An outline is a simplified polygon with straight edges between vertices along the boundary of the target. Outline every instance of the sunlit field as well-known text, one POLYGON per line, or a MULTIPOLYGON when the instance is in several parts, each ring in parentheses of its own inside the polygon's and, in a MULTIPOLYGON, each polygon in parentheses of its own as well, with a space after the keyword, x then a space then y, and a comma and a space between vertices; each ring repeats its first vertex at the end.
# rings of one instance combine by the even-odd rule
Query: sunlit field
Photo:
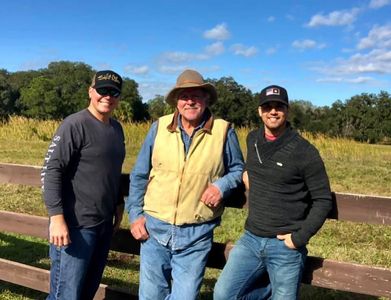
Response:
MULTIPOLYGON (((360 194, 391 196, 391 146, 371 145, 359 143, 349 140, 301 133, 317 147, 325 163, 333 191, 360 194)), ((324 227, 310 242, 308 246, 310 255, 357 263, 391 268, 391 226, 370 225, 347 222, 327 221, 324 227)), ((50 140, 60 122, 30 120, 14 116, 8 124, 0 124, 0 162, 41 166, 50 140)), ((0 233, 0 257, 44 268, 49 268, 47 241, 32 238, 0 233)), ((1 184, 0 189, 0 209, 45 216, 46 212, 41 198, 40 189, 24 186, 1 184)), ((104 283, 129 288, 133 293, 137 293, 138 273, 138 257, 112 252, 103 279, 104 283)), ((127 156, 123 168, 124 173, 130 172, 151 123, 142 123, 138 124, 124 123, 127 156)), ((215 232, 215 240, 219 242, 236 241, 243 231, 243 226, 247 211, 230 208, 224 214, 222 224, 215 232)), ((379 299, 377 298, 303 286, 302 299, 379 299)), ((0 299, 45 299, 45 294, 6 283, 0 281, 0 299)), ((220 271, 208 268, 205 278, 200 299, 212 299, 212 292, 215 281, 220 271)), ((250 128, 236 128, 242 150, 245 157, 246 151, 245 140, 250 128)), ((127 216, 122 225, 125 229, 128 225, 127 216)))

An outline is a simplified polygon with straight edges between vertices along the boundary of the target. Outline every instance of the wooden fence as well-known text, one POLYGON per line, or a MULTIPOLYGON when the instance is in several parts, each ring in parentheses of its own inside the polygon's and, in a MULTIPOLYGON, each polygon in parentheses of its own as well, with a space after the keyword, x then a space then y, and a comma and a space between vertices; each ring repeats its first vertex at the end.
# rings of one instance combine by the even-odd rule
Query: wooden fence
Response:
MULTIPOLYGON (((302 282, 314 286, 376 296, 382 296, 391 298, 391 269, 345 262, 309 256, 306 263, 305 270, 302 282)), ((333 193, 334 207, 328 218, 333 219, 374 224, 391 225, 391 198, 347 194, 333 193)), ((0 280, 9 282, 43 292, 48 292, 49 286, 49 271, 8 260, 0 258, 0 280)), ((17 233, 47 239, 48 221, 47 217, 41 217, 4 211, 0 211, 0 232, 17 233)), ((0 163, 0 183, 7 183, 40 186, 40 168, 29 166, 0 163)), ((132 238, 128 230, 122 229, 113 237, 111 249, 116 251, 139 255, 139 243, 132 238)), ((226 261, 229 252, 233 245, 229 243, 224 244, 214 242, 207 266, 212 268, 222 269, 226 261)), ((125 290, 101 284, 95 299, 138 299, 136 295, 131 295, 125 290)), ((129 183, 128 174, 122 174, 122 192, 126 197, 129 183)), ((226 206, 241 208, 245 207, 246 203, 242 200, 229 202, 226 206)))

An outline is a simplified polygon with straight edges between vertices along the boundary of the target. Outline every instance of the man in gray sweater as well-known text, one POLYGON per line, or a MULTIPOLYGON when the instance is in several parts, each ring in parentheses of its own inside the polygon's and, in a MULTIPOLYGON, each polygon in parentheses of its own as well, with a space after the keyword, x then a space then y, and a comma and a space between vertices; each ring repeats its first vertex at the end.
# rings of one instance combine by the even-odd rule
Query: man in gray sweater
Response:
POLYGON ((111 114, 118 104, 122 85, 122 78, 115 72, 108 70, 96 72, 88 92, 90 100, 88 108, 66 117, 58 128, 49 146, 45 159, 41 175, 44 201, 50 218, 49 233, 51 266, 50 279, 50 293, 47 299, 82 300, 93 299, 100 282, 106 262, 112 235, 114 228, 119 226, 123 212, 123 202, 120 198, 119 189, 122 165, 125 156, 124 135, 120 123, 111 118, 111 114))
POLYGON ((245 299, 268 299, 271 292, 271 299, 297 299, 304 265, 307 254, 306 245, 310 239, 322 226, 332 206, 332 200, 328 177, 322 160, 316 148, 292 129, 287 121, 289 106, 287 90, 279 86, 271 85, 261 91, 258 111, 264 125, 262 128, 250 132, 247 138, 247 160, 243 178, 249 191, 249 213, 245 225, 245 232, 231 252, 227 263, 216 285, 214 295, 214 300, 245 299), (269 277, 270 284, 263 280, 264 276, 269 277))

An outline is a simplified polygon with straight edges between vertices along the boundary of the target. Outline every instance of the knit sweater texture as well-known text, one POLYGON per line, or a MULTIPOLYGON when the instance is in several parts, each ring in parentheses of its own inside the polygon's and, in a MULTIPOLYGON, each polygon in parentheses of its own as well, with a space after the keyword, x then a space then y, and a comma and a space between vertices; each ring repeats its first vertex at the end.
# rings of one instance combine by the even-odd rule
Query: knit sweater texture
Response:
POLYGON ((265 141, 263 128, 250 132, 247 138, 247 155, 246 170, 248 171, 250 188, 249 193, 249 213, 245 226, 246 230, 261 237, 275 237, 279 234, 291 233, 293 242, 296 247, 305 246, 313 235, 318 231, 323 224, 332 206, 332 200, 329 182, 323 162, 316 148, 291 128, 288 123, 286 130, 277 140, 271 142, 265 141))

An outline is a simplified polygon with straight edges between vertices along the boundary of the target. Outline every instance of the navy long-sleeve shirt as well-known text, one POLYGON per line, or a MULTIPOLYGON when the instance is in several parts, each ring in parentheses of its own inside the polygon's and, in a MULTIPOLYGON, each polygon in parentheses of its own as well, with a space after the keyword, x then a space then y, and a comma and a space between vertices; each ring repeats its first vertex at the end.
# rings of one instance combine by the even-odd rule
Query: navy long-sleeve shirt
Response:
POLYGON ((121 125, 112 118, 107 125, 97 119, 86 109, 69 116, 62 122, 49 145, 41 175, 44 201, 48 211, 49 216, 63 214, 69 227, 91 227, 105 221, 112 221, 119 195, 119 187, 123 160, 125 156, 124 137, 121 125))

